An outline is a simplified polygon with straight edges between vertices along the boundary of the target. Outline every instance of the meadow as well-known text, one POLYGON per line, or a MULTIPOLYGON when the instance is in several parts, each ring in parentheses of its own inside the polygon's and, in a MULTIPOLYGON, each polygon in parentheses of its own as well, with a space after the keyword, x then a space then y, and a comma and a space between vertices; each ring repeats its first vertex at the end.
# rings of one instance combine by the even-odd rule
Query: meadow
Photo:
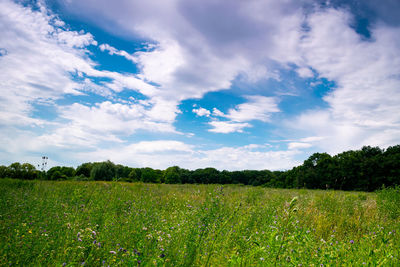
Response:
POLYGON ((175 185, 113 182, 33 181, 10 179, 0 179, 0 266, 34 266, 238 266, 400 266, 400 207, 400 189, 387 189, 374 193, 296 189, 280 189, 235 185, 175 185))

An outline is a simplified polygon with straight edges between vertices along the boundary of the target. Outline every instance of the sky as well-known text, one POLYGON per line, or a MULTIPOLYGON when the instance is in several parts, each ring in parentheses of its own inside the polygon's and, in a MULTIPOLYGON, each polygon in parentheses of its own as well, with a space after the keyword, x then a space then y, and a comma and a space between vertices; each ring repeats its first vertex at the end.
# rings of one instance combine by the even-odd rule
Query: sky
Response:
POLYGON ((386 148, 400 143, 400 15, 400 2, 396 0, 331 0, 162 0, 84 0, 0 0, 0 164, 7 165, 17 161, 39 165, 43 156, 49 157, 48 166, 77 166, 82 163, 109 160, 132 167, 148 167, 164 169, 175 165, 189 169, 212 167, 222 170, 286 170, 300 164, 315 152, 334 154, 368 145, 386 148))

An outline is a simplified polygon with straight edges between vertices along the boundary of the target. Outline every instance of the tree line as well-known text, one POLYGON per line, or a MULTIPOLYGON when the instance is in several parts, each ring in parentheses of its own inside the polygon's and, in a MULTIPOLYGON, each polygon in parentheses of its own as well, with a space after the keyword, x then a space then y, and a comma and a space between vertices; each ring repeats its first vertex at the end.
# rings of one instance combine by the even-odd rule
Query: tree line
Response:
POLYGON ((214 168, 207 168, 192 170, 185 169, 175 166, 163 170, 148 168, 133 168, 108 161, 83 163, 76 168, 61 166, 52 167, 47 171, 37 170, 32 164, 15 162, 8 166, 0 166, 0 178, 56 180, 107 181, 115 181, 155 183, 181 184, 185 183, 210 184, 239 184, 280 188, 334 189, 341 190, 373 191, 385 187, 400 185, 400 145, 383 149, 377 147, 365 146, 359 150, 351 150, 332 156, 326 153, 314 153, 301 165, 286 171, 252 170, 232 171, 220 171, 214 168))

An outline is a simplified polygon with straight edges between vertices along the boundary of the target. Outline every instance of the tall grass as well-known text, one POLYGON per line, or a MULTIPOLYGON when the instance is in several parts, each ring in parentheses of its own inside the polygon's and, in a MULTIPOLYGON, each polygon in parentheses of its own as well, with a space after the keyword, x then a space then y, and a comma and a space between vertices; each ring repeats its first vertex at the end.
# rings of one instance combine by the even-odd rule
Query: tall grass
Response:
POLYGON ((396 199, 391 191, 382 191, 377 194, 354 192, 268 189, 257 187, 230 185, 163 185, 157 184, 102 182, 59 182, 37 181, 0 180, 0 265, 69 266, 85 265, 90 266, 269 266, 277 265, 286 266, 352 265, 357 266, 399 266, 399 218, 390 214, 397 208, 389 205, 387 199, 396 199))
POLYGON ((397 187, 389 188, 384 188, 378 191, 377 194, 377 201, 381 215, 389 217, 391 219, 396 219, 400 217, 400 186, 395 186, 397 187))

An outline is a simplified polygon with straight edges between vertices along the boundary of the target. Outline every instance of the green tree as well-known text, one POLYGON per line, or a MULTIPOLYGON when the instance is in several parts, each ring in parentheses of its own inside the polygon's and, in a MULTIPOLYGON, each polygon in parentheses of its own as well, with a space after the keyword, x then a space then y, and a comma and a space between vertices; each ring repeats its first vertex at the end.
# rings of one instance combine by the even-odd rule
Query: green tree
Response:
POLYGON ((21 178, 22 179, 30 180, 37 179, 39 173, 33 165, 29 163, 23 163, 21 166, 22 175, 21 178))
POLYGON ((7 166, 1 165, 0 168, 0 178, 5 178, 9 176, 9 175, 8 172, 9 174, 8 168, 7 166))
POLYGON ((90 177, 92 168, 93 168, 93 163, 84 163, 77 167, 76 172, 76 176, 80 176, 82 175, 88 178, 90 177))
POLYGON ((132 168, 119 164, 115 166, 116 170, 115 169, 116 174, 115 175, 117 179, 125 179, 129 178, 129 175, 132 169, 132 168))
POLYGON ((110 161, 106 161, 104 162, 94 163, 92 168, 91 171, 90 178, 94 180, 99 180, 112 181, 115 176, 116 171, 115 164, 110 161))
POLYGON ((166 169, 164 173, 164 182, 168 184, 175 184, 182 183, 181 174, 181 170, 178 166, 174 166, 166 169))
POLYGON ((141 169, 141 180, 142 182, 151 183, 160 183, 162 179, 162 171, 158 170, 155 170, 151 168, 148 167, 146 168, 141 169))
POLYGON ((8 167, 10 178, 21 179, 22 179, 22 165, 18 162, 14 162, 8 167))
POLYGON ((129 181, 133 181, 132 182, 136 181, 140 181, 141 179, 141 169, 139 168, 132 168, 130 172, 129 173, 128 177, 129 181))
POLYGON ((394 146, 388 147, 382 156, 382 162, 383 176, 382 183, 386 185, 387 186, 400 185, 400 145, 398 145, 394 146))

